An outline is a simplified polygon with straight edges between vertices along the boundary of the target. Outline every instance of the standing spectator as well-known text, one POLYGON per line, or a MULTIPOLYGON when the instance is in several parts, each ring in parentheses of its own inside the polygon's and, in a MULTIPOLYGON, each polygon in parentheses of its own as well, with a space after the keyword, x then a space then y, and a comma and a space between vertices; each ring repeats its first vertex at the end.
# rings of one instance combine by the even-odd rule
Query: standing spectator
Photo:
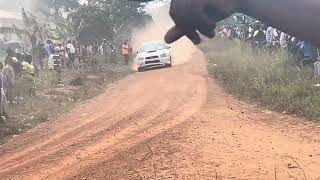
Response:
POLYGON ((283 32, 281 32, 280 37, 280 41, 279 39, 280 45, 282 48, 287 48, 288 44, 288 34, 287 34, 283 32))
POLYGON ((23 67, 23 77, 26 77, 30 79, 34 79, 34 67, 32 63, 32 57, 31 55, 27 55, 27 56, 24 62, 22 63, 23 67))
POLYGON ((61 71, 61 64, 62 64, 61 60, 61 56, 59 52, 60 48, 58 47, 56 47, 53 54, 50 55, 48 62, 48 69, 50 70, 61 71))
POLYGON ((3 64, 4 63, 0 62, 0 121, 4 121, 3 117, 6 117, 4 118, 9 119, 9 117, 6 111, 7 100, 6 97, 4 87, 4 74, 3 76, 2 71, 4 67, 3 68, 3 64))
POLYGON ((50 65, 50 70, 54 70, 56 73, 56 82, 57 84, 61 84, 62 82, 62 76, 61 72, 62 74, 61 64, 62 64, 60 56, 59 51, 60 48, 56 47, 54 51, 54 54, 50 55, 49 59, 50 65))
POLYGON ((95 64, 93 56, 93 48, 91 44, 89 44, 88 46, 87 44, 86 51, 87 55, 86 62, 86 67, 88 68, 90 67, 93 71, 93 69, 95 66, 95 64))
POLYGON ((252 39, 254 32, 254 26, 253 28, 251 22, 248 27, 248 32, 249 34, 247 39, 250 40, 248 39, 252 39))
POLYGON ((311 43, 305 41, 301 41, 298 45, 300 48, 303 54, 304 59, 305 58, 309 58, 313 59, 315 57, 314 48, 311 43))
POLYGON ((271 26, 267 28, 266 33, 266 40, 267 44, 272 45, 273 44, 274 34, 274 28, 272 28, 271 26))
POLYGON ((66 51, 68 56, 68 58, 70 62, 69 66, 73 67, 75 59, 75 56, 76 50, 74 46, 71 41, 72 40, 68 40, 66 47, 66 51))
POLYGON ((55 54, 51 54, 48 59, 48 67, 46 67, 50 70, 54 70, 54 58, 55 54))
POLYGON ((302 42, 298 43, 299 49, 300 47, 301 55, 302 55, 300 60, 303 67, 304 66, 308 64, 314 63, 316 59, 316 56, 315 49, 311 43, 304 41, 300 41, 302 42))
POLYGON ((17 57, 16 60, 17 58, 16 62, 13 58, 13 64, 14 62, 13 67, 16 80, 20 79, 22 76, 23 70, 22 63, 23 59, 23 55, 19 53, 17 53, 17 57))
POLYGON ((320 62, 318 58, 317 60, 314 64, 314 75, 315 77, 319 77, 320 75, 320 62))
POLYGON ((272 27, 268 27, 266 33, 266 38, 267 46, 269 53, 273 53, 272 52, 276 51, 279 46, 279 35, 277 29, 276 29, 272 27))
POLYGON ((76 50, 75 55, 74 63, 73 64, 74 68, 79 70, 80 67, 82 62, 80 61, 84 59, 83 56, 84 55, 86 55, 86 48, 82 46, 80 46, 82 45, 78 43, 75 47, 76 50))
POLYGON ((273 45, 275 48, 279 48, 280 44, 280 33, 282 32, 274 28, 273 35, 273 45))
POLYGON ((60 57, 61 63, 61 67, 65 67, 65 56, 66 58, 65 53, 65 49, 61 42, 59 42, 57 47, 55 49, 55 53, 57 50, 57 52, 60 57))
POLYGON ((76 55, 77 53, 82 60, 83 58, 84 62, 85 60, 88 55, 89 46, 87 45, 79 45, 79 50, 77 46, 76 55))
POLYGON ((127 66, 129 63, 129 45, 127 41, 125 41, 122 46, 122 53, 124 57, 124 61, 127 66))
POLYGON ((40 52, 39 53, 39 63, 40 69, 43 69, 44 67, 44 62, 46 57, 48 57, 48 53, 47 48, 46 50, 42 41, 40 42, 38 47, 40 52))
POLYGON ((253 36, 255 40, 256 41, 260 43, 258 44, 265 42, 265 34, 262 28, 262 25, 257 25, 256 31, 254 32, 253 36))
POLYGON ((253 38, 255 47, 257 47, 259 49, 263 47, 265 43, 265 34, 262 28, 262 25, 260 24, 256 26, 256 30, 253 35, 253 38))
POLYGON ((93 46, 93 51, 94 55, 98 55, 99 53, 99 45, 97 41, 93 46))
POLYGON ((299 58, 299 54, 298 39, 295 37, 291 37, 293 38, 289 39, 288 43, 289 47, 289 52, 291 52, 294 56, 295 57, 298 59, 299 58))
POLYGON ((102 43, 99 47, 99 54, 102 55, 104 54, 104 45, 102 43))
POLYGON ((90 43, 87 47, 87 55, 90 56, 93 54, 93 48, 91 44, 90 43))
POLYGON ((223 26, 222 33, 223 33, 223 37, 227 37, 228 33, 229 30, 228 30, 227 26, 223 26))
POLYGON ((47 40, 46 44, 44 44, 44 47, 47 53, 47 57, 48 57, 52 54, 53 54, 54 47, 53 46, 53 42, 51 40, 47 40))
POLYGON ((227 35, 227 37, 229 40, 233 40, 234 38, 234 34, 235 34, 233 30, 233 28, 229 28, 227 35))
POLYGON ((58 48, 59 47, 55 48, 53 58, 53 66, 55 71, 61 71, 61 66, 62 62, 61 64, 60 51, 59 53, 60 49, 58 48))
POLYGON ((22 69, 20 61, 20 59, 21 61, 24 57, 25 56, 19 53, 15 53, 13 50, 9 49, 7 51, 8 54, 6 58, 5 63, 8 64, 7 62, 11 61, 9 62, 12 64, 10 64, 14 71, 15 78, 17 79, 22 76, 22 69))
POLYGON ((23 86, 24 93, 22 94, 27 95, 29 96, 27 97, 33 97, 31 96, 35 95, 35 84, 34 79, 35 75, 34 71, 34 67, 32 63, 32 57, 31 55, 27 55, 25 61, 22 62, 23 70, 23 82, 24 82, 22 86, 23 86))
POLYGON ((101 54, 107 55, 108 43, 106 39, 104 39, 102 44, 101 47, 101 54))
POLYGON ((14 63, 12 58, 9 58, 5 60, 5 67, 3 69, 4 85, 4 89, 6 94, 7 100, 11 103, 9 104, 13 105, 14 97, 13 93, 15 84, 15 77, 14 68, 13 70, 14 63))

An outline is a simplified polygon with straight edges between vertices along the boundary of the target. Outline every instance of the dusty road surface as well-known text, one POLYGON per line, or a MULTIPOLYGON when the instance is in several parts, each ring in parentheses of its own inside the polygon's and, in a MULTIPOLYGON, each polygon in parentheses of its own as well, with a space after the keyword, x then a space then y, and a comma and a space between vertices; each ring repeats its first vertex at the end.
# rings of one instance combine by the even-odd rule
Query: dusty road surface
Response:
POLYGON ((0 147, 0 179, 121 179, 278 179, 320 179, 320 126, 297 118, 264 110, 254 106, 241 102, 226 94, 213 80, 208 78, 203 54, 197 50, 186 52, 191 54, 189 61, 169 69, 161 69, 134 74, 115 84, 103 94, 76 108, 71 112, 54 121, 43 124, 30 131, 15 138, 0 147))

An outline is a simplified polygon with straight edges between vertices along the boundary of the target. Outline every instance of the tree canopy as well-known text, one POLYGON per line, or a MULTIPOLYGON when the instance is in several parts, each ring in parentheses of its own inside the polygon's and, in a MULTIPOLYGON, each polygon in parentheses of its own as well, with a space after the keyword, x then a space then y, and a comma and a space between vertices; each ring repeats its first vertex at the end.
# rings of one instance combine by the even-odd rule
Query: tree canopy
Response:
POLYGON ((114 41, 115 37, 120 38, 129 38, 131 27, 140 27, 144 25, 146 21, 152 21, 152 17, 145 13, 145 3, 129 1, 130 0, 87 0, 87 3, 80 3, 80 0, 9 0, 0 0, 1 9, 9 9, 13 10, 19 8, 25 7, 24 8, 29 16, 34 16, 38 21, 45 40, 47 38, 58 39, 62 37, 73 35, 77 37, 81 41, 93 41, 105 39, 110 41, 114 41))
POLYGON ((144 8, 145 4, 143 4, 136 2, 131 2, 124 0, 88 0, 88 4, 83 5, 75 12, 71 13, 69 17, 75 30, 79 35, 79 39, 82 41, 97 40, 106 39, 113 42, 115 35, 120 36, 124 35, 124 38, 129 38, 130 31, 130 27, 136 27, 143 26, 146 21, 150 21, 152 18, 144 12, 144 8))
POLYGON ((62 13, 67 13, 72 11, 80 7, 80 5, 79 0, 37 0, 38 5, 36 6, 37 10, 41 11, 43 13, 48 15, 52 15, 56 17, 61 16, 64 14, 62 13))

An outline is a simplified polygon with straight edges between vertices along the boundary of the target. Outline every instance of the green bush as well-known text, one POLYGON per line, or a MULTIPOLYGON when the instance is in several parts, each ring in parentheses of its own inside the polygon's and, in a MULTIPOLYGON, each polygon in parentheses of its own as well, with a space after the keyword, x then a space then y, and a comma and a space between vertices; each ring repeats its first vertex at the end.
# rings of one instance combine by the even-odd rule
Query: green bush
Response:
POLYGON ((296 66, 296 61, 285 49, 271 55, 264 52, 253 52, 251 48, 246 44, 238 41, 231 41, 219 39, 215 39, 205 43, 200 47, 206 55, 208 60, 208 70, 210 75, 214 77, 230 92, 242 98, 248 98, 279 112, 285 111, 289 113, 306 116, 311 119, 320 120, 320 87, 316 84, 320 83, 318 79, 312 78, 312 68, 305 68, 301 69, 296 66))

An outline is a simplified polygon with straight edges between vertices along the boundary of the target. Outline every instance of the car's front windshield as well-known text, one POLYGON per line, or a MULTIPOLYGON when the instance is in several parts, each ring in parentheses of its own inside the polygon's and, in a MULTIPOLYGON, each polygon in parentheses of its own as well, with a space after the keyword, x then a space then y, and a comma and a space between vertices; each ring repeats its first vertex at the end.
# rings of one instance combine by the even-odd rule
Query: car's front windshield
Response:
POLYGON ((150 43, 145 45, 138 51, 141 52, 147 52, 161 50, 166 48, 166 46, 162 43, 150 43))

